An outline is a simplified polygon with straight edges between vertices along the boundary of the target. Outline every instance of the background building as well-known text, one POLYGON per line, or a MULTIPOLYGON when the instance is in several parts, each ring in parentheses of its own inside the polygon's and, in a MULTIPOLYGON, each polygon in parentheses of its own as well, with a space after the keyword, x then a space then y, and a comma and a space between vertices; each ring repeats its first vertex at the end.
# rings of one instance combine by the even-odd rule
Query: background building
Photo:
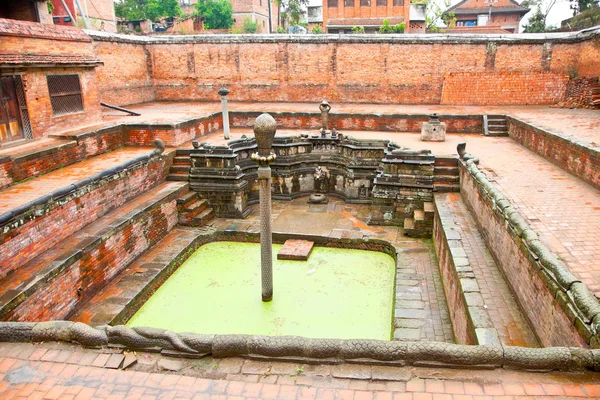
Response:
POLYGON ((327 33, 351 33, 352 26, 360 26, 364 27, 366 33, 372 33, 378 30, 382 25, 384 20, 388 20, 392 26, 404 22, 406 25, 406 33, 410 30, 409 24, 410 8, 410 0, 323 0, 323 23, 327 29, 327 33))
POLYGON ((493 2, 484 0, 464 0, 459 3, 447 9, 445 13, 454 13, 456 20, 456 29, 450 28, 446 30, 447 32, 462 33, 468 33, 472 31, 468 28, 474 28, 472 33, 519 33, 519 23, 522 17, 531 10, 520 5, 515 0, 494 0, 493 2))
POLYGON ((117 32, 117 27, 114 6, 114 0, 65 0, 63 5, 63 0, 51 0, 54 5, 53 16, 54 23, 58 25, 74 25, 70 18, 75 18, 75 22, 77 26, 85 27, 85 21, 87 18, 88 29, 112 32, 117 32), (77 7, 77 1, 80 3, 77 7))

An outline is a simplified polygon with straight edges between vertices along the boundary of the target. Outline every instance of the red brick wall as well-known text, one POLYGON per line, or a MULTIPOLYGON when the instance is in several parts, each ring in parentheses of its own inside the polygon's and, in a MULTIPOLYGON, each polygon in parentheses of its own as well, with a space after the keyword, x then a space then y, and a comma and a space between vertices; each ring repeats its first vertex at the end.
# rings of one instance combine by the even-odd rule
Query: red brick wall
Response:
POLYGON ((15 321, 41 321, 66 319, 80 301, 89 298, 145 251, 165 236, 177 223, 177 213, 176 200, 174 199, 166 203, 155 205, 153 209, 146 213, 144 217, 134 221, 122 230, 101 241, 95 249, 86 253, 42 289, 38 291, 14 309, 5 319, 15 321), (80 287, 83 291, 80 297, 77 292, 80 287))
POLYGON ((94 48, 96 55, 104 61, 104 65, 97 68, 97 84, 100 89, 100 97, 102 102, 117 105, 125 105, 153 101, 155 98, 151 78, 151 60, 144 46, 135 44, 105 41, 94 41, 94 48))
POLYGON ((105 179, 98 183, 92 184, 94 189, 61 205, 58 204, 42 215, 16 228, 3 232, 0 236, 0 279, 9 272, 18 268, 80 229, 164 180, 172 161, 171 156, 167 156, 155 160, 150 164, 120 174, 120 179, 105 179))
POLYGON ((100 100, 95 71, 93 68, 33 68, 23 73, 22 77, 25 90, 28 112, 34 136, 36 137, 84 126, 97 124, 101 122, 100 100), (80 112, 58 116, 53 115, 47 82, 47 76, 56 74, 78 74, 82 91, 84 110, 80 112))
POLYGON ((568 75, 548 72, 487 72, 479 73, 463 72, 459 73, 452 72, 445 75, 441 104, 466 105, 530 105, 553 104, 563 99, 568 81, 568 75))
POLYGON ((575 143, 568 138, 563 138, 558 135, 536 127, 512 117, 507 117, 507 125, 510 137, 514 140, 552 162, 567 171, 583 180, 600 189, 600 152, 595 148, 591 146, 586 146, 582 143, 575 143))
MULTIPOLYGON (((348 130, 412 132, 421 132, 421 124, 429 120, 429 116, 400 114, 393 115, 378 115, 374 114, 357 116, 352 114, 330 114, 329 119, 330 126, 335 126, 339 129, 348 130)), ((322 126, 321 114, 311 113, 270 113, 276 119, 278 128, 287 129, 296 129, 300 128, 317 129, 322 126)), ((483 133, 483 120, 481 116, 471 115, 454 115, 450 116, 440 115, 440 121, 447 123, 447 132, 458 133, 483 133)), ((251 128, 260 113, 256 112, 230 112, 232 127, 251 128)))
POLYGON ((155 139, 159 138, 168 146, 177 146, 220 129, 222 125, 222 114, 217 114, 206 118, 202 118, 176 126, 168 127, 130 126, 124 126, 124 138, 126 145, 141 146, 152 146, 155 139))
POLYGON ((471 174, 461 164, 460 173, 461 195, 475 218, 488 247, 505 276, 509 277, 508 281, 517 299, 541 343, 544 347, 557 346, 566 346, 587 347, 586 343, 569 320, 542 280, 537 269, 529 261, 523 250, 515 240, 501 213, 495 212, 482 196, 471 174))
POLYGON ((580 43, 579 48, 579 64, 578 73, 580 77, 600 77, 600 37, 580 43))
POLYGON ((99 82, 102 98, 118 104, 127 104, 153 100, 151 86, 155 91, 155 100, 185 100, 218 101, 217 89, 225 84, 231 91, 229 98, 233 101, 250 101, 317 102, 325 98, 333 102, 412 104, 481 104, 488 105, 533 104, 552 104, 563 98, 568 74, 598 74, 600 56, 597 41, 591 39, 578 43, 526 40, 496 42, 483 38, 474 39, 462 38, 439 42, 413 37, 366 39, 312 37, 271 39, 265 38, 201 37, 154 38, 152 42, 143 42, 133 38, 99 36, 92 34, 99 57, 105 61, 105 66, 99 68, 99 82))

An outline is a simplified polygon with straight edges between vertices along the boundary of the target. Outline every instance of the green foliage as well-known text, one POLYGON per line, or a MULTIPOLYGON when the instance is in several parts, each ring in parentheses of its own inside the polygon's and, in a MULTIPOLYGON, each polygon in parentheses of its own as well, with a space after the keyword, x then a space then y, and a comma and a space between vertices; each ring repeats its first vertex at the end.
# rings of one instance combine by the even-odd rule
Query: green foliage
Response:
POLYGON ((312 28, 311 33, 314 34, 323 34, 325 33, 322 28, 318 25, 316 25, 316 26, 312 28))
POLYGON ((405 29, 405 24, 403 21, 402 23, 396 24, 393 28, 393 33, 400 34, 404 33, 405 29))
POLYGON ((124 0, 118 3, 115 3, 115 12, 117 17, 126 19, 127 20, 142 20, 149 19, 155 21, 163 17, 178 17, 183 15, 178 0, 124 0))
POLYGON ((49 15, 50 13, 51 15, 54 9, 54 5, 52 1, 51 0, 47 0, 47 5, 49 15))
POLYGON ((243 22, 242 28, 242 32, 245 33, 251 33, 251 34, 255 33, 260 32, 261 28, 257 20, 253 22, 250 18, 245 18, 243 22))
POLYGON ((355 34, 364 34, 365 32, 365 30, 363 26, 353 26, 352 28, 352 32, 355 34))
POLYGON ((594 0, 569 0, 570 4, 570 10, 571 8, 574 12, 574 16, 579 14, 580 13, 593 8, 594 4, 594 0))
POLYGON ((545 22, 546 18, 545 17, 539 8, 537 8, 534 14, 524 26, 524 33, 538 33, 545 32, 546 28, 545 22))
POLYGON ((229 29, 233 25, 232 10, 232 6, 230 2, 226 0, 200 0, 195 6, 198 13, 204 20, 205 29, 229 29))
POLYGON ((305 13, 304 9, 305 10, 308 5, 309 0, 276 0, 276 2, 281 9, 282 9, 281 14, 282 21, 289 27, 296 26, 307 26, 307 24, 303 21, 305 13))
POLYGON ((281 26, 280 25, 277 29, 277 33, 279 34, 283 34, 285 33, 285 29, 281 26))
POLYGON ((389 20, 385 19, 382 24, 378 31, 379 34, 389 34, 393 33, 393 28, 390 23, 389 20))

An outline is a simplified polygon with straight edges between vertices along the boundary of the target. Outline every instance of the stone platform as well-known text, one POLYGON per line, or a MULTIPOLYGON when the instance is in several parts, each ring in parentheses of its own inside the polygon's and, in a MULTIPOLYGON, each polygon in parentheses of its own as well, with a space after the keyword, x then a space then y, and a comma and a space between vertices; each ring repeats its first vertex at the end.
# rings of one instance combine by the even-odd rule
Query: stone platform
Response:
POLYGON ((312 251, 314 244, 315 243, 311 241, 290 239, 285 242, 283 247, 280 250, 277 255, 277 260, 288 260, 307 261, 312 251))

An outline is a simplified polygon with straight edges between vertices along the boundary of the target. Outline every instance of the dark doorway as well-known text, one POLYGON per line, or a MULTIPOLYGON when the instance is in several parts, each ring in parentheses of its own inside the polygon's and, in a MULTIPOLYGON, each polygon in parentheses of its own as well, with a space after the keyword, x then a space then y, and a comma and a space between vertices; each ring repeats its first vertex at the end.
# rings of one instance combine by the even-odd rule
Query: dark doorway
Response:
POLYGON ((0 79, 0 143, 22 139, 31 136, 25 134, 23 123, 23 113, 27 113, 26 105, 24 103, 24 98, 20 103, 18 93, 22 92, 22 85, 20 76, 2 76, 0 79))

